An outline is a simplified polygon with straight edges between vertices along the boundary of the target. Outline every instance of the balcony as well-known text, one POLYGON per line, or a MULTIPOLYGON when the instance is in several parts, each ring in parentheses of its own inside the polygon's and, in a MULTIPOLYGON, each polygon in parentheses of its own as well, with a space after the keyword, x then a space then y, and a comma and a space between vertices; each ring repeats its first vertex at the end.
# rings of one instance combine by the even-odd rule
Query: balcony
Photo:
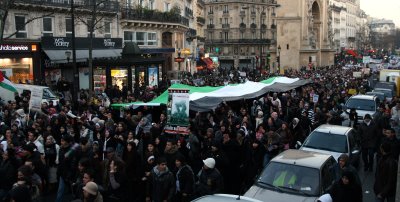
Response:
POLYGON ((193 16, 193 10, 187 7, 185 7, 185 16, 189 18, 192 18, 193 16))
POLYGON ((223 15, 221 16, 225 17, 229 17, 229 11, 228 10, 224 10, 223 13, 223 15))
POLYGON ((222 28, 225 29, 229 29, 230 28, 230 24, 222 24, 222 28))
POLYGON ((208 11, 208 15, 213 15, 214 14, 213 11, 208 11))
POLYGON ((276 25, 274 24, 272 24, 271 27, 271 29, 276 29, 276 25))
POLYGON ((207 27, 207 29, 214 29, 215 27, 215 25, 213 24, 208 24, 207 27))
MULTIPOLYGON (((131 21, 129 20, 135 21, 139 21, 138 24, 145 24, 149 22, 157 22, 161 24, 159 25, 166 23, 170 23, 179 24, 188 27, 189 25, 189 19, 180 15, 176 13, 166 12, 162 12, 157 10, 141 9, 135 9, 123 8, 121 14, 121 20, 124 21, 131 21)), ((129 23, 131 22, 126 22, 129 23)))
POLYGON ((205 6, 205 2, 202 0, 197 0, 197 4, 204 8, 205 6))
POLYGON ((204 19, 206 18, 201 17, 197 17, 197 23, 203 25, 204 25, 206 20, 204 19))
POLYGON ((250 26, 251 29, 256 29, 257 27, 258 26, 254 23, 253 22, 250 26))
POLYGON ((207 44, 251 44, 255 45, 260 44, 262 45, 271 44, 271 40, 269 39, 231 39, 227 40, 223 39, 218 39, 212 40, 208 39, 204 42, 207 44))
POLYGON ((267 29, 267 25, 266 24, 262 24, 261 26, 261 30, 266 30, 267 29))
MULTIPOLYGON (((69 0, 15 0, 11 8, 19 9, 23 9, 32 11, 36 10, 45 11, 52 11, 56 10, 56 12, 67 11, 70 9, 71 5, 69 0)), ((119 10, 119 1, 104 1, 101 3, 97 3, 96 10, 97 8, 97 12, 106 13, 117 13, 119 10)), ((74 3, 76 10, 80 12, 89 12, 93 9, 93 5, 92 1, 80 0, 75 0, 74 3)))
POLYGON ((262 10, 261 15, 265 17, 266 16, 266 12, 264 10, 263 12, 262 10))

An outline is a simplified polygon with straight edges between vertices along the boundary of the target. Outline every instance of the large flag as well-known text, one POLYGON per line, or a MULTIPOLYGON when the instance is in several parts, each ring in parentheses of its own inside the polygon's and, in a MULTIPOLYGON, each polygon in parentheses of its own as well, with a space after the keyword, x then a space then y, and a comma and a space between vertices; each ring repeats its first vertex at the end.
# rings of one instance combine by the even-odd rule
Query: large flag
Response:
POLYGON ((0 70, 0 87, 1 87, 13 92, 17 92, 17 90, 13 83, 11 81, 4 77, 3 73, 0 70))

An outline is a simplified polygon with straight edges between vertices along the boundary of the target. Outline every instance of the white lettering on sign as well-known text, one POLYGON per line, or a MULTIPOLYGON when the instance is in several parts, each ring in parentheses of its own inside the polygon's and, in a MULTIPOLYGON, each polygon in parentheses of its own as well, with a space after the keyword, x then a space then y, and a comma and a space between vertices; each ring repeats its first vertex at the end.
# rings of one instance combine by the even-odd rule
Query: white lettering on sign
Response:
POLYGON ((64 39, 62 38, 54 38, 54 45, 57 47, 69 47, 69 42, 64 41, 64 39))
POLYGON ((29 46, 25 45, 0 45, 0 51, 27 51, 29 50, 29 46))
POLYGON ((110 39, 104 39, 104 46, 107 47, 114 47, 115 46, 115 42, 114 42, 110 39))

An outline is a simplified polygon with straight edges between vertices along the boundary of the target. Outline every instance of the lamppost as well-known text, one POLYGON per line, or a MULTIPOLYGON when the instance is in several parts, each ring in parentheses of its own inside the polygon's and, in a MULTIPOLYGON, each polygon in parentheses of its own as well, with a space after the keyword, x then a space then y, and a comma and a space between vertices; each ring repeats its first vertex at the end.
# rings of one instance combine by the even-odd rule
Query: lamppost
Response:
MULTIPOLYGON (((75 37, 75 27, 74 8, 74 0, 71 0, 70 4, 71 8, 71 23, 72 27, 71 38, 72 58, 73 74, 73 92, 72 94, 73 104, 76 100, 77 102, 79 87, 79 74, 76 62, 76 56, 75 37)), ((69 55, 71 55, 70 52, 69 55)))
POLYGON ((277 52, 277 62, 278 74, 280 74, 280 57, 281 47, 282 46, 278 45, 277 52))

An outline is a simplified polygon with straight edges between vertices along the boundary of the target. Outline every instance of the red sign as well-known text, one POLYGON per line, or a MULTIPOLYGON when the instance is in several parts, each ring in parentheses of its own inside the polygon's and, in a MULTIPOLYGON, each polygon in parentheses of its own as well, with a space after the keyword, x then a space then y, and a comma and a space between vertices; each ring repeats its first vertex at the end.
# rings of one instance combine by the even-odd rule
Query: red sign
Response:
POLYGON ((178 57, 179 58, 175 58, 175 62, 184 62, 184 58, 178 57))

